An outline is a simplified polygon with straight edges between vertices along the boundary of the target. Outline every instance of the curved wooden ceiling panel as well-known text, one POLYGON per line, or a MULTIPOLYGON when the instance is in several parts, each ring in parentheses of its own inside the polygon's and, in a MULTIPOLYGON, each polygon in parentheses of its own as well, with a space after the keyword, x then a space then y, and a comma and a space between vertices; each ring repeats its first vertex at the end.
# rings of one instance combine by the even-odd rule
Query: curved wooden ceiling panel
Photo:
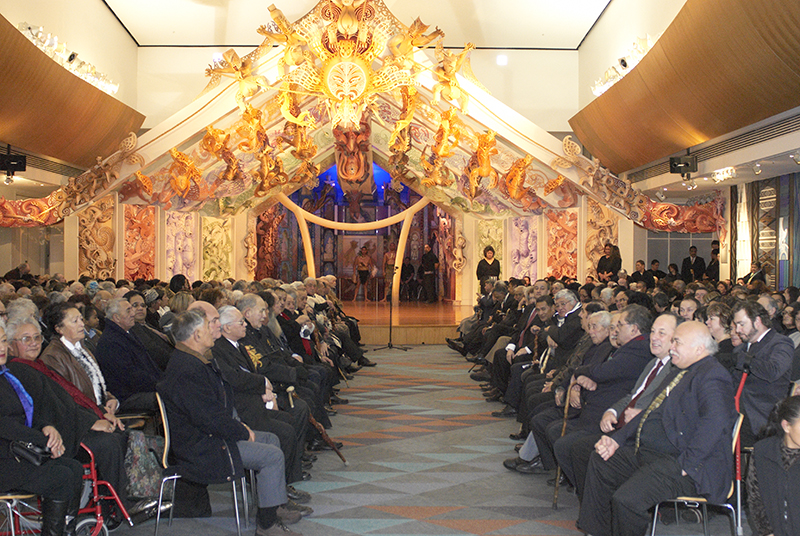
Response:
POLYGON ((106 157, 116 151, 121 140, 130 132, 137 132, 144 120, 143 115, 67 71, 38 49, 4 18, 0 16, 0 82, 0 138, 2 142, 86 168, 94 165, 98 156, 106 157))
POLYGON ((570 124, 580 140, 603 164, 617 174, 635 168, 764 119, 800 105, 800 2, 775 2, 771 0, 689 0, 654 47, 632 72, 570 119, 570 124))

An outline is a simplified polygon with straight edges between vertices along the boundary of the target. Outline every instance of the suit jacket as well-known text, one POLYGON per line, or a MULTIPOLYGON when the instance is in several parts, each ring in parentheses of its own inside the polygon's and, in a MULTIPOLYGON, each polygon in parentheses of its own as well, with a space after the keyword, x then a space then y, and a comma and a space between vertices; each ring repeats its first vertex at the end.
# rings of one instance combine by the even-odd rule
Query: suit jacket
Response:
POLYGON ((262 332, 253 328, 247 321, 245 337, 239 340, 240 345, 244 345, 252 355, 256 355, 258 360, 254 365, 255 371, 267 377, 274 384, 280 383, 287 384, 296 384, 298 378, 296 370, 284 364, 279 348, 273 348, 265 338, 262 332))
POLYGON ((111 320, 107 319, 106 328, 98 342, 96 358, 106 381, 107 389, 123 401, 133 394, 156 391, 156 385, 161 377, 161 372, 151 358, 143 344, 133 335, 126 332, 111 320))
POLYGON ((765 275, 762 270, 759 270, 754 273, 749 273, 743 277, 745 285, 755 281, 760 281, 766 283, 765 275))
MULTIPOLYGON (((670 442, 680 453, 677 458, 677 462, 693 481, 699 494, 712 502, 719 503, 724 501, 727 497, 733 475, 732 432, 736 416, 734 401, 734 386, 730 375, 714 356, 707 356, 689 367, 686 374, 665 399, 661 408, 664 430, 670 442)), ((611 436, 620 445, 633 445, 638 427, 644 411, 611 436)))
POLYGON ((138 339, 146 349, 148 353, 161 371, 165 370, 170 356, 174 350, 174 346, 170 341, 167 336, 145 323, 137 323, 130 330, 138 339))
POLYGON ((243 466, 236 442, 249 439, 249 433, 244 425, 235 418, 234 397, 231 386, 224 380, 216 362, 212 359, 206 363, 180 344, 171 356, 163 378, 158 384, 158 392, 162 396, 167 412, 171 437, 171 447, 180 467, 181 474, 190 481, 205 484, 228 482, 243 475, 243 466))
POLYGON ((580 424, 585 428, 599 432, 599 425, 601 417, 608 407, 631 390, 646 364, 653 357, 649 349, 649 337, 641 336, 630 341, 618 349, 604 361, 590 368, 584 366, 576 369, 575 376, 580 375, 586 368, 587 376, 598 384, 594 391, 582 390, 582 407, 580 417, 580 424))
POLYGON ((711 260, 705 270, 705 277, 709 280, 715 282, 719 282, 719 260, 715 261, 711 260))
POLYGON ((553 368, 558 368, 564 364, 584 332, 581 326, 581 321, 579 315, 580 308, 578 308, 568 314, 560 327, 554 324, 546 329, 547 334, 558 346, 555 350, 555 354, 551 356, 553 368))
POLYGON ((753 355, 748 376, 740 400, 740 409, 747 415, 753 433, 757 434, 766 423, 770 412, 776 403, 787 395, 794 352, 794 346, 790 338, 770 329, 760 342, 751 344, 748 351, 746 342, 734 348, 734 355, 737 365, 733 373, 734 381, 739 382, 742 376, 742 369, 748 352, 753 355))
POLYGON ((259 422, 263 413, 266 409, 261 396, 265 393, 266 387, 265 377, 255 372, 252 360, 248 358, 225 337, 220 337, 215 343, 212 352, 224 380, 230 384, 233 390, 235 407, 244 422, 259 422))
MULTIPOLYGON (((648 387, 641 393, 634 406, 637 409, 646 409, 661 389, 663 380, 669 375, 674 368, 669 360, 660 369, 648 387)), ((612 405, 609 409, 614 410, 618 418, 627 407, 635 394, 645 382, 659 358, 655 357, 646 364, 635 384, 632 390, 625 396, 612 405)))
POLYGON ((682 279, 687 283, 697 280, 702 280, 706 267, 704 259, 702 257, 696 256, 694 262, 692 262, 691 257, 684 258, 682 263, 681 274, 682 279))

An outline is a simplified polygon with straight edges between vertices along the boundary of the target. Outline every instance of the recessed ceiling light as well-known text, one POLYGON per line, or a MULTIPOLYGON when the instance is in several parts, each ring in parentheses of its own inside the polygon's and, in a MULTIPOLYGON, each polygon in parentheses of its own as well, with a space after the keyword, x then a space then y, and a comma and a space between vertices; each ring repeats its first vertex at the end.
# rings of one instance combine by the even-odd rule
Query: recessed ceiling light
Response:
POLYGON ((504 66, 508 65, 508 56, 503 54, 499 54, 496 58, 496 64, 499 66, 504 66))

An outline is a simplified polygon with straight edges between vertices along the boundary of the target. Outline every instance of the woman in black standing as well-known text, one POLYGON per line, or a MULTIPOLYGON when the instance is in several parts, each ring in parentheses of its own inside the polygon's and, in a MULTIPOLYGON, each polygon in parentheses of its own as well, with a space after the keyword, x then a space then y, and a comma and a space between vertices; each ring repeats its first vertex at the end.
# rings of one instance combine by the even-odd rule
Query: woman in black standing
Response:
POLYGON ((607 242, 604 247, 604 255, 598 260, 597 271, 598 277, 601 282, 618 281, 618 273, 621 268, 621 259, 618 248, 609 242, 607 242))
POLYGON ((478 264, 476 272, 477 277, 480 283, 480 288, 483 289, 484 285, 484 281, 491 277, 493 277, 499 280, 500 272, 500 263, 495 257, 495 251, 491 245, 487 245, 483 251, 484 257, 478 264))

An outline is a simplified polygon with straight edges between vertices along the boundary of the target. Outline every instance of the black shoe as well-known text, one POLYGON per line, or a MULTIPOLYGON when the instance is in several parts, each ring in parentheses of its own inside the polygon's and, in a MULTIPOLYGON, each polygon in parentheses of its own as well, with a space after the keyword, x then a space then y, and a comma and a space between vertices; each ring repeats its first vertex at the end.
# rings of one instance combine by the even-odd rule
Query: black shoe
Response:
POLYGON ((491 396, 485 398, 486 402, 492 402, 503 401, 502 395, 503 394, 499 392, 491 396))
MULTIPOLYGON (((308 447, 310 451, 316 452, 324 450, 332 450, 334 449, 323 440, 318 438, 313 440, 309 443, 309 447, 308 447)), ((338 449, 341 449, 343 445, 341 442, 334 442, 334 443, 338 449)))
POLYGON ((308 452, 304 452, 301 459, 304 461, 312 462, 312 463, 317 461, 318 457, 317 456, 313 454, 308 452))
POLYGON ((301 468, 306 471, 311 469, 313 468, 313 464, 310 462, 305 461, 301 461, 301 468))
POLYGON ((376 363, 371 361, 365 357, 363 357, 358 362, 361 367, 372 367, 376 366, 376 363))
POLYGON ((485 356, 477 355, 476 356, 470 357, 466 357, 466 361, 474 363, 479 364, 485 364, 488 362, 485 358, 485 356))
POLYGON ((516 433, 509 434, 509 438, 513 440, 518 441, 525 440, 527 437, 529 433, 527 431, 521 430, 520 432, 516 433))
POLYGON ((524 444, 522 443, 517 443, 514 448, 515 452, 519 452, 524 444))
POLYGON ((323 407, 326 412, 328 416, 334 416, 338 414, 338 412, 331 406, 327 405, 323 406, 323 407))
POLYGON ((287 496, 292 500, 298 503, 308 503, 311 499, 311 495, 307 492, 295 489, 293 486, 287 484, 286 489, 287 496))
POLYGON ((486 391, 482 393, 485 398, 488 398, 502 393, 496 388, 493 388, 493 389, 486 391))
POLYGON ((313 513, 313 509, 307 506, 304 506, 291 499, 283 506, 288 510, 298 512, 303 518, 313 513))
POLYGON ((353 375, 345 372, 343 372, 343 376, 345 380, 349 380, 347 381, 353 380, 353 375))
POLYGON ((302 481, 307 481, 312 479, 312 475, 306 471, 302 471, 302 475, 301 477, 302 481))
POLYGON ((354 363, 344 369, 344 372, 351 374, 353 374, 359 371, 362 367, 354 363))
POLYGON ((491 376, 486 370, 482 370, 478 372, 474 372, 470 374, 470 378, 475 381, 484 382, 491 380, 491 376))
POLYGON ((523 464, 528 464, 531 462, 521 459, 520 457, 511 458, 507 459, 503 462, 504 467, 510 470, 516 470, 516 467, 523 464))
POLYGON ((456 351, 460 351, 461 346, 462 348, 461 342, 457 340, 449 338, 446 338, 446 343, 448 347, 456 351))
MULTIPOLYGON (((568 488, 572 488, 573 486, 572 485, 566 477, 563 472, 560 473, 559 482, 559 486, 567 486, 568 488)), ((547 484, 550 486, 554 486, 555 484, 555 477, 552 478, 547 480, 547 484)))
POLYGON ((331 395, 330 400, 331 405, 336 404, 345 405, 349 403, 349 399, 340 398, 340 397, 336 395, 331 395))
POLYGON ((516 471, 525 474, 544 474, 549 473, 549 470, 544 467, 540 458, 538 456, 531 461, 523 464, 518 464, 515 468, 516 471))
POLYGON ((492 416, 495 417, 507 418, 511 418, 516 416, 517 412, 513 407, 507 405, 502 409, 504 410, 492 412, 492 416))

